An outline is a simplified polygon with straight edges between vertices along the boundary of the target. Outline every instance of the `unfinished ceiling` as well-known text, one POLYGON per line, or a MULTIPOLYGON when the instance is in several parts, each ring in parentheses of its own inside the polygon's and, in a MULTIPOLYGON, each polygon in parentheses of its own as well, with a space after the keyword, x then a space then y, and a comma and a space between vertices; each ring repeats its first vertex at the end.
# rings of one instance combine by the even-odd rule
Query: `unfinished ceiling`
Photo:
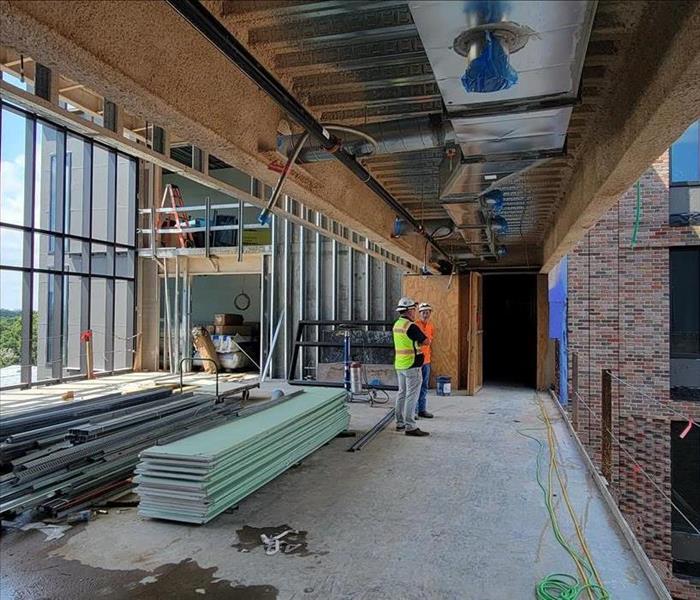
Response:
MULTIPOLYGON (((340 123, 372 133, 380 144, 394 145, 362 160, 375 177, 430 231, 446 225, 456 229, 442 244, 449 252, 464 259, 493 261, 496 247, 504 245, 509 256, 499 258, 500 264, 541 264, 541 246, 571 175, 571 167, 590 121, 614 77, 609 76, 629 32, 634 30, 644 5, 626 2, 518 2, 512 10, 505 3, 361 1, 287 2, 226 0, 208 5, 231 32, 323 123, 340 123), (489 21, 510 22, 532 30, 521 53, 512 56, 513 66, 522 70, 519 83, 507 91, 465 95, 457 77, 468 59, 454 52, 451 45, 461 31, 489 21), (488 227, 489 214, 478 200, 486 191, 498 188, 505 198, 500 213, 508 227, 493 235, 488 227), (415 129, 429 130, 428 119, 441 135, 418 135, 415 129), (396 121, 405 128, 401 135, 395 131, 396 121), (485 3, 491 14, 477 14, 485 3), (391 131, 382 131, 381 124, 390 124, 391 131)), ((308 161, 320 160, 318 153, 309 152, 308 161)))
POLYGON ((423 263, 426 246, 445 250, 469 268, 491 266, 554 267, 612 204, 700 113, 700 4, 691 0, 666 3, 635 1, 523 2, 265 1, 179 0, 106 3, 0 0, 0 43, 38 61, 145 121, 166 128, 173 142, 199 147, 269 185, 274 185, 285 156, 289 157, 302 125, 313 134, 284 186, 284 193, 415 264, 423 263), (490 53, 501 66, 497 87, 474 68, 490 53), (362 129, 362 138, 332 130, 343 141, 340 150, 321 122, 362 129), (204 4, 209 35, 182 12, 201 12, 204 4), (409 225, 399 239, 390 235, 397 214, 409 225))

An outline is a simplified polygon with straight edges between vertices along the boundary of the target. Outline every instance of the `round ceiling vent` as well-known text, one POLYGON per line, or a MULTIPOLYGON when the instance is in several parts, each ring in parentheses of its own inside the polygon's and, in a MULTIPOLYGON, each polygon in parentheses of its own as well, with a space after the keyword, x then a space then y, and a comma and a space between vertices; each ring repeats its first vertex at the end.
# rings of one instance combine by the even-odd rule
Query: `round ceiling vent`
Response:
POLYGON ((469 57, 470 52, 475 44, 483 43, 487 32, 499 41, 504 49, 508 51, 508 54, 512 54, 522 49, 527 43, 531 37, 539 37, 537 33, 529 27, 512 22, 494 22, 473 27, 463 32, 454 39, 453 48, 456 53, 465 57, 469 57))

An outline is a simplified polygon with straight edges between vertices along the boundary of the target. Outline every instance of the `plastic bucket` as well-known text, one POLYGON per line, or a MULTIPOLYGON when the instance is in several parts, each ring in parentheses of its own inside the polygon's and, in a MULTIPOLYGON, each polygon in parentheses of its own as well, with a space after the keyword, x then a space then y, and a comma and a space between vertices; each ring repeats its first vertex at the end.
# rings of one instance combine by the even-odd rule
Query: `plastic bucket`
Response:
POLYGON ((451 378, 448 376, 437 376, 437 395, 442 396, 447 396, 451 395, 451 378))

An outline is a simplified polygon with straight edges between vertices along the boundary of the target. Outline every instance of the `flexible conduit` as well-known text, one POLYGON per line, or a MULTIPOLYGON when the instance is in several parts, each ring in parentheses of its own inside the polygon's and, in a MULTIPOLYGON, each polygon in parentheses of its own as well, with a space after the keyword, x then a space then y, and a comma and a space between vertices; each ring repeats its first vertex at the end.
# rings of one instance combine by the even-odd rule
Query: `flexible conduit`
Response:
MULTIPOLYGON (((636 187, 636 199, 635 218, 632 235, 631 242, 631 248, 634 248, 636 246, 641 216, 641 195, 640 180, 637 180, 635 187, 636 187)), ((618 230, 619 232, 619 225, 618 230)))
POLYGON ((395 198, 350 154, 338 146, 337 140, 326 130, 302 104, 298 102, 248 50, 197 0, 166 0, 175 10, 256 84, 260 87, 285 111, 338 160, 343 164, 371 190, 419 233, 442 255, 452 263, 452 259, 402 204, 395 198))
MULTIPOLYGON (((282 186, 289 174, 309 136, 309 132, 305 132, 299 139, 280 176, 268 202, 265 207, 261 212, 258 219, 261 224, 267 224, 269 220, 269 214, 271 210, 275 205, 281 191, 282 186)), ((373 154, 378 149, 378 143, 374 138, 358 130, 349 127, 334 125, 324 125, 327 130, 344 132, 353 134, 361 137, 373 145, 373 154)))

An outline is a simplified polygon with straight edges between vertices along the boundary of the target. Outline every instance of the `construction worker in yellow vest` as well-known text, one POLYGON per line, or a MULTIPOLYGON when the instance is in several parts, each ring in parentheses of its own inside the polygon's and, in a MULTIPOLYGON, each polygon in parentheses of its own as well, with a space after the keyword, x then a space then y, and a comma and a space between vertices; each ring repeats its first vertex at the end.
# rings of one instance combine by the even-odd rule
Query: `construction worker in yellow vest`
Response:
POLYGON ((416 314, 416 302, 410 298, 404 297, 399 300, 397 307, 398 318, 393 327, 393 337, 395 352, 395 366, 398 382, 398 393, 396 399, 396 430, 401 431, 410 436, 428 436, 428 432, 421 431, 417 426, 415 420, 415 411, 420 392, 422 381, 421 367, 423 363, 422 344, 427 341, 426 337, 414 322, 416 314))

